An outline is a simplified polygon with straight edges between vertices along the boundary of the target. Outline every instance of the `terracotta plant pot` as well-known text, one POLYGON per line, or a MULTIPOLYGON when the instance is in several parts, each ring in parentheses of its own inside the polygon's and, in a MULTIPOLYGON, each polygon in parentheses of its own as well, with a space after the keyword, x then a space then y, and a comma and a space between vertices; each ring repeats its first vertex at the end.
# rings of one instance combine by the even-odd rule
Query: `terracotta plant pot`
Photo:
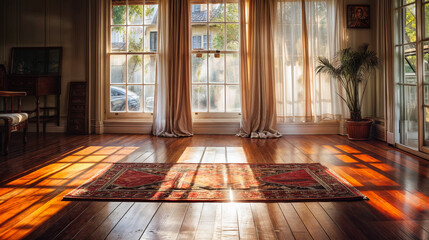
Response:
POLYGON ((374 120, 368 119, 362 119, 362 121, 353 121, 347 120, 346 123, 348 134, 348 139, 351 140, 367 140, 371 138, 371 128, 373 121, 374 120))

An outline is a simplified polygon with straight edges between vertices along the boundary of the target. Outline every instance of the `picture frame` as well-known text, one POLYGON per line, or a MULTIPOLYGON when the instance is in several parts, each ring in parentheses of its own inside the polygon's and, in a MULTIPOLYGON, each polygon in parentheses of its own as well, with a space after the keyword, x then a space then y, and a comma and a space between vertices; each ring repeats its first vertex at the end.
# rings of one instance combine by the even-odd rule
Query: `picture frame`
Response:
POLYGON ((58 76, 61 75, 62 49, 62 47, 16 47, 12 48, 10 72, 11 75, 54 75, 58 76))
POLYGON ((361 29, 365 29, 370 28, 370 6, 368 5, 347 5, 347 28, 361 29))

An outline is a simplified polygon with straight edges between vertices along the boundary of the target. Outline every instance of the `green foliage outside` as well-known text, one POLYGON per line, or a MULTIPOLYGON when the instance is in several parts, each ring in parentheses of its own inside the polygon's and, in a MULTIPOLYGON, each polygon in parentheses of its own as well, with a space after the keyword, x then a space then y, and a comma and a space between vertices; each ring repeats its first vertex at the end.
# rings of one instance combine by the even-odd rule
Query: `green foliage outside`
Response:
MULTIPOLYGON (((226 49, 229 50, 239 50, 239 24, 226 24, 226 26, 223 24, 216 24, 214 25, 210 25, 211 28, 216 28, 219 33, 213 38, 212 47, 214 49, 223 50, 225 41, 224 36, 225 26, 226 28, 226 38, 227 36, 226 49)), ((238 22, 238 4, 226 4, 226 22, 238 22)), ((223 14, 220 14, 211 20, 214 22, 223 21, 224 17, 223 14)), ((223 11, 220 12, 223 13, 223 11)))

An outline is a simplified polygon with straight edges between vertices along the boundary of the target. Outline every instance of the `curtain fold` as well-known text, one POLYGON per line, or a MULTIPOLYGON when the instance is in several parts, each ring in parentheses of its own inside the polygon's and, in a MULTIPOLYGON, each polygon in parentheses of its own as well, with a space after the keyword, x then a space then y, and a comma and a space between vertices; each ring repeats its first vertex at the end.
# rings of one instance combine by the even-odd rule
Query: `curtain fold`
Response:
POLYGON ((237 136, 243 137, 260 138, 277 138, 282 136, 276 129, 277 121, 275 92, 274 81, 274 29, 276 25, 276 5, 275 1, 259 0, 240 0, 240 19, 241 23, 240 27, 241 39, 240 45, 241 57, 241 87, 242 109, 241 129, 237 136))
POLYGON ((156 95, 154 114, 153 134, 157 136, 174 137, 193 136, 190 96, 191 97, 190 89, 189 72, 190 61, 189 52, 189 10, 188 1, 165 0, 161 0, 159 6, 160 16, 162 16, 159 20, 159 53, 157 74, 156 95))
MULTIPOLYGON (((393 43, 393 3, 389 0, 379 0, 377 3, 377 32, 376 38, 377 46, 377 53, 382 63, 380 67, 377 71, 377 77, 380 85, 384 86, 384 105, 385 131, 391 136, 393 136, 395 119, 394 112, 395 103, 394 100, 394 84, 393 65, 394 67, 393 58, 394 60, 393 51, 394 46, 393 43)), ((393 144, 394 142, 394 138, 386 136, 387 142, 393 144)))
POLYGON ((343 0, 277 0, 278 8, 277 16, 278 20, 276 39, 275 43, 276 49, 275 54, 276 69, 275 67, 277 105, 278 117, 280 122, 317 122, 327 120, 340 120, 343 115, 343 105, 337 95, 341 90, 336 81, 327 75, 317 75, 315 71, 319 57, 325 57, 332 59, 337 51, 344 47, 345 37, 343 8, 344 4, 343 0))

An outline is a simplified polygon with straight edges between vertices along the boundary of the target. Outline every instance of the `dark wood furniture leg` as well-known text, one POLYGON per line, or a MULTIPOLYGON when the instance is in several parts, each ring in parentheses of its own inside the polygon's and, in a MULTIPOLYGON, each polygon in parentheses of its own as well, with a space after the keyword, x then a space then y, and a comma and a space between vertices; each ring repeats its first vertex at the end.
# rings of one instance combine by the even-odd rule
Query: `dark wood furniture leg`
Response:
POLYGON ((57 107, 56 111, 57 125, 58 126, 60 126, 60 95, 56 95, 56 109, 57 107))
POLYGON ((36 96, 36 128, 37 134, 39 134, 39 130, 40 118, 40 100, 39 96, 36 96))
POLYGON ((49 110, 47 108, 47 96, 44 96, 44 100, 43 117, 43 133, 46 133, 46 126, 49 116, 49 110))

